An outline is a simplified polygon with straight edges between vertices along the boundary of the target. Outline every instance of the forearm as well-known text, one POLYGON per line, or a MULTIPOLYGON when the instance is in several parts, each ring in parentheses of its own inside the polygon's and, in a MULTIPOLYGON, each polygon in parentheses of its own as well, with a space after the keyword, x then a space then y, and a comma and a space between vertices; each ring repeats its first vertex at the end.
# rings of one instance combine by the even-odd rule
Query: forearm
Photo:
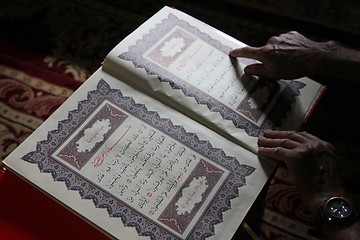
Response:
POLYGON ((319 62, 317 64, 318 68, 314 68, 314 73, 317 74, 334 77, 360 83, 360 50, 347 48, 334 41, 329 41, 322 44, 323 48, 319 49, 319 54, 323 56, 319 58, 319 62))

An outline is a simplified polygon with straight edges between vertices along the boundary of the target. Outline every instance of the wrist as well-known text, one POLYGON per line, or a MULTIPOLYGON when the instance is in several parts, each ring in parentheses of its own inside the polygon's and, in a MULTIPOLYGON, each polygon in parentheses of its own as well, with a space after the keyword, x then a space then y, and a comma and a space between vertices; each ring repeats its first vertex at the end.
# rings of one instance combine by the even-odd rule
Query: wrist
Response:
POLYGON ((359 220, 359 215, 357 210, 355 206, 351 201, 351 200, 345 197, 341 196, 334 196, 324 201, 317 211, 316 220, 319 225, 324 225, 340 227, 349 225, 359 220))
POLYGON ((339 57, 337 52, 339 47, 338 43, 334 41, 329 41, 325 42, 320 42, 317 51, 315 59, 317 60, 313 65, 313 73, 323 75, 327 75, 330 67, 334 67, 334 63, 339 60, 339 57))
POLYGON ((314 219, 317 217, 319 210, 323 205, 326 201, 335 196, 344 196, 344 192, 342 191, 332 191, 330 192, 326 192, 319 194, 314 194, 316 195, 307 199, 311 199, 309 200, 303 200, 306 206, 308 211, 310 212, 314 219))
POLYGON ((338 78, 353 81, 359 83, 358 77, 360 73, 360 50, 351 49, 335 41, 327 41, 319 44, 317 55, 311 69, 313 74, 326 76, 338 78))
POLYGON ((355 206, 350 199, 339 196, 335 196, 337 197, 332 197, 324 201, 318 209, 316 216, 316 221, 319 230, 318 233, 326 239, 340 239, 340 237, 348 239, 359 239, 357 238, 350 238, 350 236, 354 236, 359 237, 359 220, 360 220, 358 211, 355 206))
POLYGON ((299 188, 302 199, 310 213, 315 217, 317 214, 320 207, 329 199, 335 196, 341 196, 346 198, 347 196, 346 192, 343 186, 342 181, 338 174, 335 157, 331 151, 323 151, 318 157, 318 171, 310 181, 311 182, 307 184, 307 188, 302 189, 301 186, 299 188))

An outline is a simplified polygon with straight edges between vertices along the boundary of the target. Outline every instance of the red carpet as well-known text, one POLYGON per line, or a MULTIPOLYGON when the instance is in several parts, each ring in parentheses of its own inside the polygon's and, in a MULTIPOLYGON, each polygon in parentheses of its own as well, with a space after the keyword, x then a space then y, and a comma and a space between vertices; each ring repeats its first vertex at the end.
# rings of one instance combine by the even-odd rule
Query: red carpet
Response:
POLYGON ((0 158, 3 159, 30 134, 58 107, 63 103, 66 98, 72 94, 74 90, 78 88, 88 75, 86 71, 50 57, 40 55, 20 46, 4 42, 0 42, 0 49, 0 132, 0 158))

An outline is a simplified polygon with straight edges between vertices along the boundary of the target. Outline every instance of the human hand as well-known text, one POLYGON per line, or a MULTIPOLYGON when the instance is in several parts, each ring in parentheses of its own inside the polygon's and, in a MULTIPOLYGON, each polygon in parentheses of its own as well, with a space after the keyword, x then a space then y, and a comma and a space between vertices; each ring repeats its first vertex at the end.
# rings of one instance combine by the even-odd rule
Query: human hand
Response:
POLYGON ((337 173, 336 161, 334 154, 335 149, 331 144, 320 139, 306 132, 280 131, 265 130, 263 136, 258 138, 258 153, 263 156, 282 161, 286 164, 296 187, 305 205, 311 213, 315 215, 319 207, 325 199, 336 195, 340 196, 344 194, 340 179, 337 173))
POLYGON ((293 31, 273 37, 270 38, 265 46, 259 47, 245 47, 232 50, 229 54, 232 57, 252 58, 261 62, 246 66, 244 70, 247 75, 255 75, 257 76, 275 80, 282 79, 295 79, 309 75, 315 71, 315 68, 318 68, 321 63, 322 54, 328 51, 326 43, 312 41, 299 33, 295 31, 293 31))

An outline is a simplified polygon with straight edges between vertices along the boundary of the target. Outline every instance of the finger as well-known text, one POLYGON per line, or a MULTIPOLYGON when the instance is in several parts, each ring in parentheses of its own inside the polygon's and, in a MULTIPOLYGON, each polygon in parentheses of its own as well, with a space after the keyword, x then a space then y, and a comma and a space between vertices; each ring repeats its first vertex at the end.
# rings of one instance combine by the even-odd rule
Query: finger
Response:
POLYGON ((278 130, 280 131, 272 130, 264 130, 263 133, 263 135, 267 138, 280 139, 287 138, 291 135, 296 133, 293 131, 282 131, 278 130))
POLYGON ((259 48, 254 47, 250 47, 248 46, 246 47, 234 49, 229 52, 229 55, 233 57, 238 57, 251 58, 257 60, 261 60, 258 58, 261 58, 258 53, 259 48))
POLYGON ((309 144, 309 139, 308 139, 303 135, 298 132, 292 131, 277 131, 268 130, 264 131, 264 138, 268 138, 266 139, 258 138, 258 146, 272 147, 274 148, 278 147, 282 147, 288 149, 303 148, 302 144, 308 146, 312 144, 310 142, 309 144))
POLYGON ((258 140, 258 146, 260 147, 264 147, 273 148, 280 147, 288 149, 294 149, 298 147, 299 145, 299 143, 286 138, 280 139, 271 139, 264 137, 259 137, 258 140))
POLYGON ((292 140, 293 141, 300 143, 305 143, 307 142, 306 137, 305 137, 297 132, 295 132, 293 133, 288 135, 287 138, 292 140))
POLYGON ((264 137, 276 139, 281 139, 286 138, 299 143, 303 143, 307 142, 306 137, 304 134, 300 134, 299 132, 291 131, 281 131, 265 130, 264 133, 264 137))
POLYGON ((297 133, 305 138, 309 139, 310 140, 318 141, 321 140, 317 137, 307 132, 304 131, 302 132, 297 133))
POLYGON ((274 159, 285 162, 289 160, 294 158, 294 151, 290 149, 280 148, 282 147, 271 148, 263 147, 259 147, 258 150, 258 154, 274 159))
POLYGON ((288 139, 292 141, 297 143, 304 144, 309 142, 308 136, 305 134, 304 134, 305 132, 286 131, 264 131, 264 136, 269 138, 273 138, 288 139))

